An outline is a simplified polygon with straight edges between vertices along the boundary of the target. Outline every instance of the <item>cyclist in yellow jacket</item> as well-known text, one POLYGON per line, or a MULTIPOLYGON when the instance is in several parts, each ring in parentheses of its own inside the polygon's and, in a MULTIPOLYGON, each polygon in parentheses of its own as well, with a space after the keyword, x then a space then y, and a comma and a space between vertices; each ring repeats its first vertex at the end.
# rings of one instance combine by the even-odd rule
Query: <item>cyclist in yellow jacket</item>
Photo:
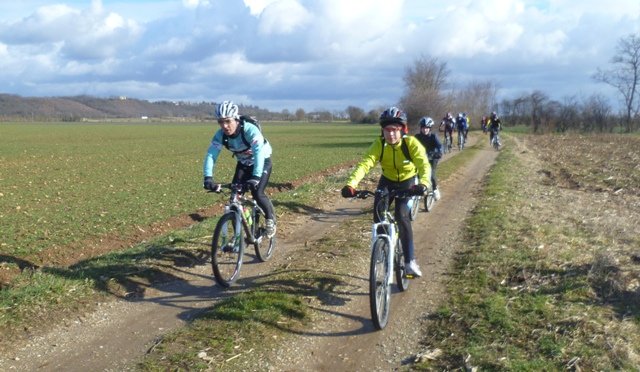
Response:
MULTIPOLYGON (((380 117, 380 123, 383 135, 374 141, 347 181, 347 185, 342 188, 342 197, 356 197, 356 186, 376 164, 380 162, 382 173, 377 189, 400 190, 411 190, 416 193, 425 194, 431 186, 431 169, 423 145, 414 137, 405 135, 408 131, 406 114, 394 106, 383 112, 380 117), (416 184, 416 175, 418 179, 416 184)), ((395 218, 398 224, 401 242, 403 248, 406 267, 406 273, 408 277, 419 277, 423 275, 414 257, 414 248, 413 235, 410 217, 409 198, 395 198, 395 218)), ((379 217, 374 212, 374 222, 380 221, 379 217)), ((378 194, 374 199, 374 207, 378 202, 379 198, 378 194)))

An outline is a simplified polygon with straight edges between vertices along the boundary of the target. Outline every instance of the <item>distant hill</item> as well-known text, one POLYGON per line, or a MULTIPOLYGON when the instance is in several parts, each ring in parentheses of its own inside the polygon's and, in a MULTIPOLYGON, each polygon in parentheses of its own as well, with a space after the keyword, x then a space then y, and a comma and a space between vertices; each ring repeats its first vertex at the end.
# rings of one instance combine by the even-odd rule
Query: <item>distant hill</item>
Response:
POLYGON ((124 97, 102 98, 87 96, 59 97, 23 97, 16 95, 0 94, 0 119, 9 120, 13 119, 32 120, 47 120, 80 121, 84 119, 102 119, 135 118, 146 117, 150 119, 157 118, 185 118, 202 119, 213 116, 215 103, 211 102, 194 103, 161 101, 155 102, 124 97))
MULTIPOLYGON (((151 120, 173 120, 182 118, 190 120, 213 120, 216 102, 201 102, 197 103, 181 101, 150 101, 127 97, 118 97, 102 98, 84 95, 65 97, 24 97, 17 95, 0 93, 0 121, 70 121, 134 119, 147 118, 151 120)), ((344 113, 334 113, 324 110, 305 113, 303 109, 298 109, 295 114, 285 110, 274 112, 252 105, 245 105, 238 103, 240 114, 253 116, 262 121, 271 120, 278 120, 289 121, 294 120, 329 121, 346 118, 344 113)))

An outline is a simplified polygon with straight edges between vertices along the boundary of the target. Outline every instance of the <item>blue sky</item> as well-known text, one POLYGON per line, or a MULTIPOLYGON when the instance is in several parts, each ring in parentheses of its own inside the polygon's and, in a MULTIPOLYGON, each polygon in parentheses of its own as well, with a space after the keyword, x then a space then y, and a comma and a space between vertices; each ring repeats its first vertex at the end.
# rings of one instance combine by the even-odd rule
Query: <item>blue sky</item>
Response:
POLYGON ((537 0, 455 0, 443 1, 421 0, 128 0, 0 0, 0 92, 28 96, 65 96, 85 94, 102 97, 125 96, 151 100, 218 101, 228 99, 273 110, 342 110, 351 104, 367 110, 397 103, 404 90, 403 76, 405 69, 421 56, 434 57, 446 63, 451 71, 450 80, 452 90, 474 81, 491 81, 499 86, 499 98, 512 98, 523 93, 540 90, 559 100, 572 94, 582 98, 598 92, 608 97, 614 106, 617 99, 611 88, 590 78, 597 68, 608 68, 619 38, 640 31, 640 0, 537 0))

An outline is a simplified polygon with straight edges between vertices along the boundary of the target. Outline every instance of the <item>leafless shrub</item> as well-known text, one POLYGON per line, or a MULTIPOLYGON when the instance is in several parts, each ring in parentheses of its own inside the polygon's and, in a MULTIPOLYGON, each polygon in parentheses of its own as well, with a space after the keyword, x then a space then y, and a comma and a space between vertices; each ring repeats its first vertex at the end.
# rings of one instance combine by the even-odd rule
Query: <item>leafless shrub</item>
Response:
POLYGON ((622 294, 626 287, 622 273, 619 267, 619 263, 613 254, 609 252, 600 252, 595 255, 593 264, 589 273, 589 280, 592 286, 600 297, 604 300, 610 300, 622 294))

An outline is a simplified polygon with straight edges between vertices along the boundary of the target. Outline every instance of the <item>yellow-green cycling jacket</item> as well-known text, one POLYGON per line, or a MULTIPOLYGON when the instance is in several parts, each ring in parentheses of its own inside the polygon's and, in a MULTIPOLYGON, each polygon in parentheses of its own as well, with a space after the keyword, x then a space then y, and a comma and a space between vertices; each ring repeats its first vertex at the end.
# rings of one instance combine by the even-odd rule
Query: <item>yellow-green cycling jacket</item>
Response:
POLYGON ((381 164, 383 176, 389 180, 395 182, 401 182, 413 177, 417 174, 419 175, 419 183, 427 186, 431 189, 431 168, 427 158, 425 149, 421 143, 413 136, 404 136, 398 144, 392 145, 385 142, 382 137, 375 140, 367 151, 363 159, 359 162, 347 181, 347 185, 356 188, 358 184, 366 175, 380 160, 381 155, 384 151, 381 164), (407 159, 404 154, 401 147, 402 140, 406 142, 410 155, 412 160, 407 159))

